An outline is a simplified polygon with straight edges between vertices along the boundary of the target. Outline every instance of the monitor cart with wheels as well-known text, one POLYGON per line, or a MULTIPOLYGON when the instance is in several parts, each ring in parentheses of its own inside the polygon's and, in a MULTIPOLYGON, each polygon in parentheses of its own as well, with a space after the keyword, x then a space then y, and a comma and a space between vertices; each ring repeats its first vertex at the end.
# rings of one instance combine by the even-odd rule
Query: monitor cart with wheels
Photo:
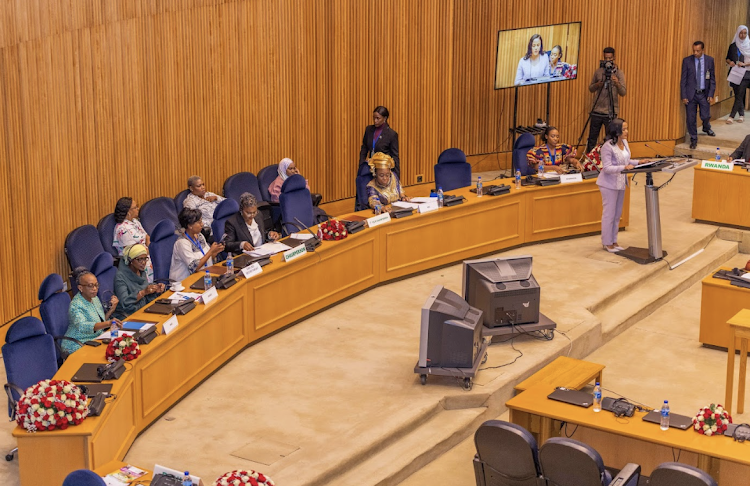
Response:
POLYGON ((488 357, 487 354, 488 340, 482 339, 482 344, 471 368, 457 368, 435 367, 420 367, 418 363, 414 368, 414 372, 420 375, 421 384, 426 385, 428 375, 443 376, 449 376, 463 379, 463 388, 468 391, 472 389, 473 385, 473 378, 476 374, 480 365, 486 362, 488 357))

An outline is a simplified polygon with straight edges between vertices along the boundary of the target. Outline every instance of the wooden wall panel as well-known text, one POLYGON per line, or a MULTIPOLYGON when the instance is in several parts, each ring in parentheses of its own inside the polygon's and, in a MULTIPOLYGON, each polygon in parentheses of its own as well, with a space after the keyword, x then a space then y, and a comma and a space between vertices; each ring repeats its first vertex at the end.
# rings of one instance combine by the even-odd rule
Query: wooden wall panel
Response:
MULTIPOLYGON (((684 119, 676 91, 680 60, 697 34, 705 39, 708 53, 721 60, 738 21, 748 15, 747 1, 545 0, 535 3, 515 0, 8 0, 0 4, 0 199, 8 235, 0 248, 0 277, 6 282, 0 307, 0 322, 7 322, 35 305, 38 285, 49 272, 68 273, 63 247, 65 236, 78 225, 97 223, 124 194, 140 202, 181 191, 190 175, 201 174, 211 190, 219 192, 226 177, 242 170, 256 171, 287 156, 296 161, 312 187, 330 201, 351 197, 362 133, 375 106, 383 104, 391 110, 391 125, 400 135, 403 183, 414 184, 419 173, 431 182, 434 162, 441 151, 453 145, 473 154, 509 151, 513 90, 493 90, 497 30, 550 23, 582 21, 579 80, 552 85, 552 119, 570 142, 578 136, 592 99, 585 89, 604 45, 618 48, 617 60, 628 75, 628 95, 621 108, 637 140, 680 138, 684 119)), ((544 112, 546 86, 524 87, 519 96, 519 122, 526 125, 544 112)))

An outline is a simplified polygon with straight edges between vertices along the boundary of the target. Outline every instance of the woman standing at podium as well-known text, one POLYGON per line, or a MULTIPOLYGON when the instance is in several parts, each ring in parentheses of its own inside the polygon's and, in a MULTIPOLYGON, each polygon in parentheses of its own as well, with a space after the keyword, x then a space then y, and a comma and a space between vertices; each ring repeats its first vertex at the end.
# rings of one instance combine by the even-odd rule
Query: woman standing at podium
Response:
POLYGON ((608 124, 607 133, 607 138, 601 147, 602 168, 597 180, 597 184, 601 192, 603 211, 601 221, 602 228, 601 233, 601 239, 604 249, 612 254, 624 249, 617 241, 619 222, 621 217, 625 192, 627 184, 627 175, 621 171, 633 169, 634 165, 630 158, 631 154, 627 140, 628 134, 628 125, 622 118, 617 118, 608 124))

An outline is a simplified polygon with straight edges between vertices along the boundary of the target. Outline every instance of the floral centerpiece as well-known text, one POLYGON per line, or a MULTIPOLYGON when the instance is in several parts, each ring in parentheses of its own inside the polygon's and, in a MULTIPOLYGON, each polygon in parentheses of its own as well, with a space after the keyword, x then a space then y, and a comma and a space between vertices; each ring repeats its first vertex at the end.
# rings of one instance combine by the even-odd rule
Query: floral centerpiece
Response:
POLYGON ((274 486, 275 484, 270 478, 256 471, 235 470, 227 473, 218 478, 214 483, 214 486, 239 486, 243 485, 262 486, 274 486))
POLYGON ((85 396, 80 388, 69 382, 62 380, 43 380, 27 389, 20 398, 17 405, 16 420, 18 425, 31 432, 58 429, 64 430, 70 426, 79 424, 88 416, 88 408, 85 396))
POLYGON ((720 405, 712 404, 701 409, 692 420, 693 428, 700 433, 707 436, 716 435, 722 435, 727 429, 728 424, 732 423, 732 418, 726 410, 720 405))
POLYGON ((334 218, 320 224, 318 234, 319 238, 326 240, 340 240, 347 237, 348 233, 344 224, 334 218))
POLYGON ((125 361, 130 361, 140 356, 141 351, 137 342, 131 336, 122 336, 114 339, 110 342, 106 350, 105 356, 108 361, 116 361, 122 359, 125 361))

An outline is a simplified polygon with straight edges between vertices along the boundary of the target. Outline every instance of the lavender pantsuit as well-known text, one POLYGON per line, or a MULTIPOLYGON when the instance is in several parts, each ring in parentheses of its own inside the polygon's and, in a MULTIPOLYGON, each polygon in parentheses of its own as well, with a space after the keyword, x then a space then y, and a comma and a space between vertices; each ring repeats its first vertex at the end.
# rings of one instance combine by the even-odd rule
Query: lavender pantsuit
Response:
POLYGON ((602 226, 601 240, 603 245, 608 246, 614 244, 617 240, 619 222, 622 212, 625 191, 627 184, 627 176, 621 173, 625 166, 631 163, 628 142, 624 140, 624 151, 607 140, 602 146, 601 151, 602 169, 597 180, 602 196, 603 213, 601 222, 602 226))

